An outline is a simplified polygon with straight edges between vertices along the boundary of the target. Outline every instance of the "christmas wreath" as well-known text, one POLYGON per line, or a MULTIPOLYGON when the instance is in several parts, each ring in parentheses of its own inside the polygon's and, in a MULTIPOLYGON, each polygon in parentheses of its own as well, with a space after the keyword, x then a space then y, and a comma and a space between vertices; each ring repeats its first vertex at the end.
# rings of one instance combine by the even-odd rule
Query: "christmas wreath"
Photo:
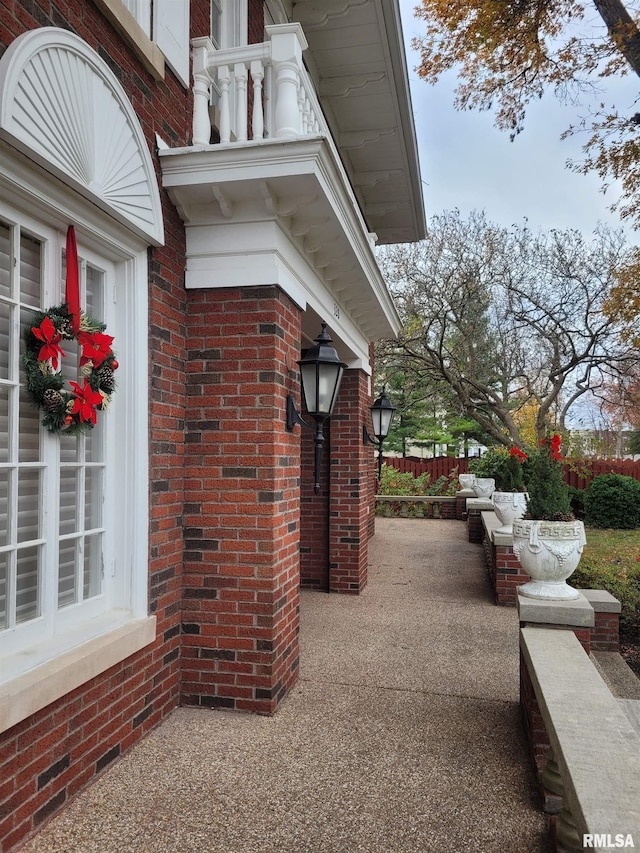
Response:
POLYGON ((97 421, 97 412, 107 408, 115 387, 114 374, 118 364, 111 347, 114 338, 105 333, 106 325, 81 312, 77 315, 70 313, 67 303, 37 314, 34 323, 25 333, 26 348, 23 360, 27 379, 27 387, 35 404, 43 413, 42 425, 52 433, 78 434, 94 427, 97 421), (69 381, 70 391, 65 386, 65 380, 60 370, 61 360, 66 356, 62 347, 65 341, 77 341, 80 348, 79 365, 83 383, 69 381))

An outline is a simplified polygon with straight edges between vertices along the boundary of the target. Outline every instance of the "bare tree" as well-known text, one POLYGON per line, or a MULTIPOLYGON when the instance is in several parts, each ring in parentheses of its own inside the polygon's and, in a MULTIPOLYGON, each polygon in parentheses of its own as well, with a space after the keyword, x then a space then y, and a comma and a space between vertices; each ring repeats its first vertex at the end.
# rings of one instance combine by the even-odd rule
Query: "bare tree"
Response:
POLYGON ((630 353, 621 346, 619 324, 602 314, 602 306, 614 282, 614 272, 627 253, 623 235, 601 227, 589 245, 577 231, 556 231, 534 235, 525 224, 507 229, 488 222, 483 213, 473 213, 465 221, 456 210, 432 218, 426 240, 418 244, 393 246, 381 252, 381 263, 404 320, 403 332, 393 346, 409 370, 431 381, 438 379, 454 392, 465 415, 473 419, 498 443, 522 445, 519 412, 534 405, 536 434, 540 439, 550 427, 566 429, 568 415, 577 400, 628 364, 630 353))

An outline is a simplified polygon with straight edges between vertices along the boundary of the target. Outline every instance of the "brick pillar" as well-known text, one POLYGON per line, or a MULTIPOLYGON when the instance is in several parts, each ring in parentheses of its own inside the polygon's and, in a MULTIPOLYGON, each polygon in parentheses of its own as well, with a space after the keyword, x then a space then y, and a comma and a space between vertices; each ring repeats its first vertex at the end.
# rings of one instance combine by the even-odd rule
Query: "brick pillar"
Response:
POLYGON ((285 400, 297 377, 301 312, 277 287, 199 290, 188 292, 188 342, 184 536, 185 542, 182 617, 182 700, 184 704, 272 713, 298 675, 299 549, 299 435, 285 431, 285 400))
POLYGON ((371 402, 368 376, 361 370, 345 370, 338 398, 331 421, 330 503, 329 508, 330 590, 357 594, 365 587, 367 579, 368 541, 370 537, 370 520, 375 510, 374 497, 374 466, 372 445, 362 445, 362 425, 369 420, 371 402))
MULTIPOLYGON (((317 496, 314 492, 314 477, 315 429, 295 428, 300 430, 301 454, 300 493, 301 507, 300 530, 300 578, 302 586, 329 592, 329 481, 331 438, 331 419, 326 419, 323 428, 324 439, 320 473, 320 491, 317 496)), ((314 424, 313 420, 303 410, 303 417, 309 424, 314 424)), ((295 396, 296 400, 303 397, 300 391, 295 396)), ((302 400, 300 405, 305 408, 302 400)))

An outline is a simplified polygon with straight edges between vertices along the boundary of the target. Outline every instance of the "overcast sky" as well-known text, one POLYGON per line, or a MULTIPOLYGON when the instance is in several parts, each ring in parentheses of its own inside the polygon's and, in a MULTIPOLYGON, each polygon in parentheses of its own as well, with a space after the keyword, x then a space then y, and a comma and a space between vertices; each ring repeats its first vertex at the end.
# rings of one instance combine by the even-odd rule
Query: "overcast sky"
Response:
MULTIPOLYGON (((424 32, 424 22, 412 16, 417 0, 400 0, 415 121, 420 157, 427 220, 441 211, 459 208, 465 215, 473 209, 484 210, 490 220, 507 226, 527 216, 531 229, 576 228, 589 235, 600 221, 615 226, 621 226, 619 218, 607 209, 617 194, 612 191, 602 194, 598 177, 575 174, 564 166, 568 157, 579 159, 581 143, 575 139, 560 140, 561 133, 584 113, 561 104, 549 93, 538 103, 529 108, 524 131, 511 143, 507 132, 498 131, 493 125, 494 119, 491 113, 459 112, 453 109, 454 75, 432 87, 419 79, 415 70, 420 58, 410 47, 411 36, 424 32)), ((616 98, 621 106, 634 112, 633 99, 637 92, 637 81, 630 80, 620 88, 616 98)), ((639 237, 627 228, 628 237, 635 243, 639 237)))

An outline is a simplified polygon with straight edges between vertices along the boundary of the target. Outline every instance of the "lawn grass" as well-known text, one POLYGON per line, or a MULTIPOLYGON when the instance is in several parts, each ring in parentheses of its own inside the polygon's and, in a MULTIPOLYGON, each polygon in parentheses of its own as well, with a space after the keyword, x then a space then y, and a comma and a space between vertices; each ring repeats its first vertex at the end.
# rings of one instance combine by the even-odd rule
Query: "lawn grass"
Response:
POLYGON ((587 543, 578 567, 569 580, 571 586, 582 588, 597 588, 606 589, 621 602, 620 633, 621 641, 635 645, 640 645, 640 529, 626 530, 601 529, 589 527, 586 531, 587 543))

